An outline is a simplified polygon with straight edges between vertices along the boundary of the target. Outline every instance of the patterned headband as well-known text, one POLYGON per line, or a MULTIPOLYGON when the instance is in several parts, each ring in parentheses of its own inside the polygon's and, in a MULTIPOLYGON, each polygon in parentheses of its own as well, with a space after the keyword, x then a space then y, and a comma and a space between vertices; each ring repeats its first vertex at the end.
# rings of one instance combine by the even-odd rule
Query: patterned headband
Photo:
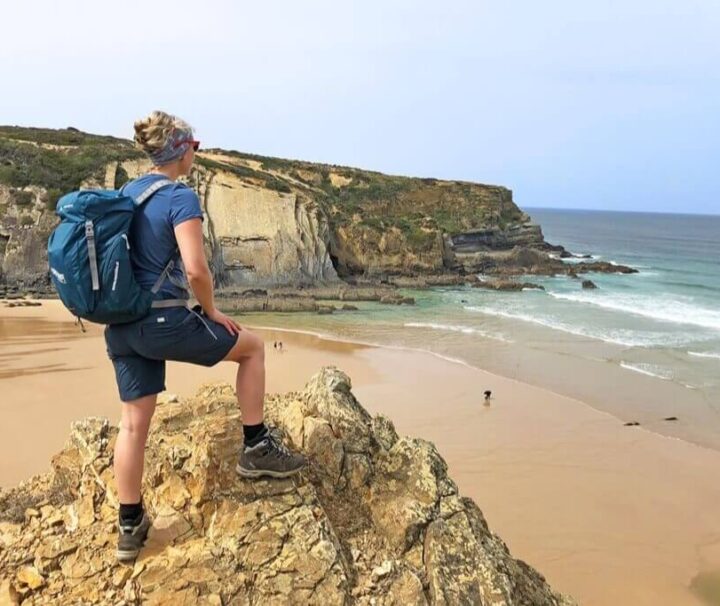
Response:
POLYGON ((180 159, 188 149, 192 142, 192 131, 174 128, 167 139, 162 149, 149 155, 154 165, 159 166, 167 164, 180 159))

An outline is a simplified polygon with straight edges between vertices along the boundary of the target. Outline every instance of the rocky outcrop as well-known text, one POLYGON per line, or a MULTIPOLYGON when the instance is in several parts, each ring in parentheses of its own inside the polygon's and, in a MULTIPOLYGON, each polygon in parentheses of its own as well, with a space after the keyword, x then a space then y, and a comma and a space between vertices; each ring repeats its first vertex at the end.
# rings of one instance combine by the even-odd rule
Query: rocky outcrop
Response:
MULTIPOLYGON (((265 312, 292 312, 297 311, 308 312, 329 313, 329 306, 321 303, 323 301, 368 301, 397 304, 414 304, 414 298, 398 294, 395 289, 388 287, 358 287, 345 284, 339 286, 261 289, 249 289, 225 288, 217 293, 216 301, 219 308, 228 313, 236 313, 260 311, 265 312)), ((342 305, 341 311, 357 310, 357 307, 342 305)))
POLYGON ((534 283, 518 281, 511 279, 497 278, 499 279, 486 279, 480 280, 472 284, 472 287, 500 291, 521 291, 527 289, 545 290, 543 286, 534 283))
POLYGON ((398 436, 388 418, 369 415, 352 394, 349 377, 334 368, 325 368, 311 379, 303 391, 267 398, 267 415, 289 442, 309 455, 310 467, 296 479, 243 481, 234 472, 242 431, 234 394, 230 385, 205 385, 193 399, 166 398, 158 410, 147 450, 144 497, 155 522, 147 545, 133 566, 117 564, 114 557, 116 502, 111 466, 116 429, 104 419, 88 419, 74 424, 66 447, 53 459, 51 472, 0 493, 0 603, 33 605, 74 604, 190 604, 221 605, 282 604, 434 605, 477 604, 540 606, 570 605, 572 600, 554 593, 537 571, 511 556, 502 541, 492 533, 476 504, 460 494, 435 446, 423 440, 398 436))
POLYGON ((496 250, 508 250, 517 246, 544 249, 546 245, 540 226, 528 220, 524 223, 513 225, 505 229, 495 228, 479 230, 446 236, 446 247, 455 253, 469 253, 496 250))
POLYGON ((602 273, 621 273, 626 274, 637 273, 636 269, 624 265, 609 263, 604 261, 567 263, 543 250, 518 246, 509 251, 502 251, 463 253, 458 255, 467 271, 499 276, 538 275, 546 276, 565 275, 576 278, 579 273, 595 272, 602 273))

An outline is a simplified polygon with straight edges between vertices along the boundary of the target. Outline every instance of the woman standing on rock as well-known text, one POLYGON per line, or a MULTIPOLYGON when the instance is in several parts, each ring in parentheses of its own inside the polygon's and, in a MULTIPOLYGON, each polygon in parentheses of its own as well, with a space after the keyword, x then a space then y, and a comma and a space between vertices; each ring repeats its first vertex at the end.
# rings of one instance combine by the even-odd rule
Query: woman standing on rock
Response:
POLYGON ((218 310, 214 305, 212 276, 204 253, 202 225, 203 216, 198 197, 190 188, 175 181, 179 176, 189 175, 198 146, 190 125, 174 116, 156 110, 146 118, 135 122, 135 142, 149 157, 153 164, 151 171, 125 185, 122 192, 137 199, 154 186, 147 201, 136 209, 129 235, 129 245, 135 278, 139 284, 155 293, 153 308, 149 315, 136 322, 107 326, 105 333, 108 354, 114 366, 122 407, 122 415, 114 453, 114 469, 120 505, 117 557, 121 560, 134 560, 143 544, 151 524, 142 502, 141 487, 146 441, 158 394, 165 390, 165 360, 171 360, 209 366, 225 361, 238 363, 236 390, 243 421, 244 442, 236 469, 242 477, 286 477, 298 472, 305 464, 304 456, 290 451, 271 434, 263 423, 263 404, 265 388, 264 344, 261 339, 218 310), (188 285, 199 304, 190 309, 188 285))

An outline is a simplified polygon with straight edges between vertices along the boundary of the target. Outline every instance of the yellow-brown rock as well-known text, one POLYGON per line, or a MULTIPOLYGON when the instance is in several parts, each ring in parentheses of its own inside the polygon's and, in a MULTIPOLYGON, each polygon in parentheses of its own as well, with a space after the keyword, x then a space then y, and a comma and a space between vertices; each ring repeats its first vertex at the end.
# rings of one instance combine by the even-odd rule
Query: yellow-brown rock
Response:
POLYGON ((110 470, 116 429, 103 419, 88 419, 74 424, 66 446, 53 460, 52 471, 0 493, 0 604, 51 605, 79 604, 234 605, 275 604, 330 605, 442 605, 469 604, 567 606, 573 601, 553 592, 535 570, 512 558, 502 541, 491 533, 476 503, 460 496, 437 449, 426 441, 398 436, 388 418, 369 415, 353 395, 349 378, 336 368, 325 368, 311 379, 303 391, 266 397, 267 418, 292 446, 307 453, 311 464, 299 477, 283 480, 241 480, 234 470, 243 429, 231 385, 204 385, 194 398, 165 404, 157 411, 147 450, 144 498, 154 522, 146 545, 134 565, 117 564, 114 553, 116 504, 110 470))

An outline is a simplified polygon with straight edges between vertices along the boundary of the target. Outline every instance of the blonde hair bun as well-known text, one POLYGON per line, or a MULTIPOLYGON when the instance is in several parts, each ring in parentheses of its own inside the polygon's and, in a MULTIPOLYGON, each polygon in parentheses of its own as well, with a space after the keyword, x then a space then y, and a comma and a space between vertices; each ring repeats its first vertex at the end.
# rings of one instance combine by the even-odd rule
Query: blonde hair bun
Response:
POLYGON ((191 135, 193 131, 192 127, 186 122, 178 117, 162 111, 156 110, 146 117, 138 120, 134 122, 134 141, 137 147, 149 155, 157 154, 164 148, 173 130, 181 130, 186 132, 191 135))

